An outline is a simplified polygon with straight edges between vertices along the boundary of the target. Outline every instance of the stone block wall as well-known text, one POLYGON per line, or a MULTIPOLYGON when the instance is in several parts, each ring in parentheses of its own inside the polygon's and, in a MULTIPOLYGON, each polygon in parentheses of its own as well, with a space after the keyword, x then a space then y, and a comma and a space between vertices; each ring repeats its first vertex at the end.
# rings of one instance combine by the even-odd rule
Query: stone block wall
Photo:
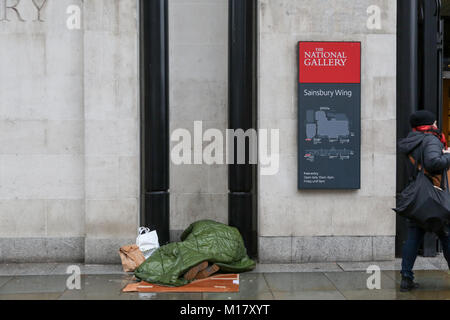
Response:
MULTIPOLYGON (((170 42, 170 126, 171 132, 180 128, 188 130, 194 140, 194 121, 202 121, 203 127, 203 132, 212 128, 220 130, 225 134, 228 122, 228 0, 169 0, 170 42)), ((189 164, 177 165, 171 163, 170 171, 171 215, 171 237, 173 241, 179 241, 179 237, 182 231, 195 221, 202 219, 211 219, 228 224, 228 171, 226 165, 189 164)), ((174 141, 172 147, 179 142, 174 141)))
POLYGON ((119 262, 117 251, 120 245, 134 241, 138 224, 139 172, 139 141, 137 1, 133 0, 47 0, 38 12, 32 1, 20 0, 15 10, 0 11, 0 17, 6 17, 0 24, 0 253, 0 262, 84 261, 89 262, 119 262), (66 22, 74 13, 68 9, 73 4, 80 9, 81 29, 69 29, 66 22))
POLYGON ((391 208, 395 207, 396 162, 396 1, 384 0, 322 0, 318 1, 298 0, 260 0, 259 8, 259 128, 280 129, 280 172, 273 176, 259 176, 259 253, 261 262, 293 262, 383 260, 395 258, 395 216, 391 208), (361 189, 357 191, 297 191, 297 179, 298 81, 297 45, 299 41, 360 41, 362 45, 362 140, 361 189), (367 10, 372 4, 380 8, 381 29, 369 29, 366 24, 369 17, 367 10))

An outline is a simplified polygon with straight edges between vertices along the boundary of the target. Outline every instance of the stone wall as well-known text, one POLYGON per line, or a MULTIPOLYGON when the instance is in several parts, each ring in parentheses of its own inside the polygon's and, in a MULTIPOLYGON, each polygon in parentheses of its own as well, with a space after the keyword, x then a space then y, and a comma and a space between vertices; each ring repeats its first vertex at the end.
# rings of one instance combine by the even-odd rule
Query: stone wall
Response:
POLYGON ((83 51, 83 31, 69 31, 66 27, 66 8, 73 3, 81 5, 80 1, 49 1, 41 11, 44 22, 36 21, 37 13, 31 1, 21 1, 18 8, 23 21, 9 9, 7 18, 11 21, 0 21, 0 195, 0 260, 30 262, 43 260, 50 256, 62 261, 68 257, 82 260, 84 253, 84 154, 83 51))
MULTIPOLYGON (((139 147, 138 0, 48 0, 40 12, 40 22, 33 1, 21 0, 17 8, 23 21, 11 9, 7 13, 7 20, 0 23, 0 262, 83 261, 90 263, 118 262, 117 248, 123 244, 134 242, 139 214, 140 156, 139 147), (78 5, 81 9, 82 26, 80 30, 69 30, 66 25, 68 5, 78 5)), ((259 254, 262 262, 286 262, 391 259, 394 253, 395 218, 390 208, 394 206, 395 182, 395 152, 396 0, 259 0, 259 128, 280 129, 281 146, 280 173, 274 176, 261 176, 259 180, 259 254), (358 191, 297 191, 297 75, 296 43, 301 40, 349 40, 362 42, 362 188, 358 191), (382 30, 368 30, 366 8, 373 4, 381 8, 382 30)), ((170 0, 170 129, 186 128, 193 134, 194 121, 203 121, 203 129, 214 128, 224 130, 227 126, 228 2, 224 0, 170 0)), ((171 232, 173 241, 192 221, 207 218, 227 223, 227 167, 223 165, 176 165, 171 164, 171 232)), ((4 0, 0 0, 0 21, 4 16, 2 11, 4 0)))
MULTIPOLYGON (((228 0, 169 0, 170 39, 170 126, 171 132, 180 128, 187 129, 194 137, 194 121, 203 121, 203 132, 213 127, 224 132, 227 127, 228 113, 228 0)), ((191 165, 175 165, 171 163, 170 171, 171 215, 171 238, 175 241, 179 241, 180 232, 194 222, 201 219, 212 219, 224 223, 228 223, 228 173, 226 165, 209 165, 205 164, 191 165)), ((178 143, 172 141, 172 146, 178 143)))
POLYGON ((32 1, 21 0, 16 8, 21 18, 10 8, 4 16, 3 0, 0 8, 0 30, 0 262, 73 261, 100 262, 118 262, 117 250, 120 245, 134 240, 138 223, 139 170, 138 101, 137 0, 47 0, 40 12, 40 21, 32 1), (81 29, 67 29, 66 21, 72 15, 66 11, 70 5, 77 5, 81 10, 81 29))
MULTIPOLYGON (((31 1, 21 0, 16 8, 22 19, 10 8, 7 12, 7 21, 0 21, 0 95, 2 99, 0 108, 0 261, 55 261, 118 262, 117 248, 124 244, 134 242, 138 225, 140 173, 138 83, 138 0, 47 0, 40 12, 42 21, 37 21, 37 10, 31 1), (68 5, 77 5, 81 10, 81 29, 69 30, 66 26, 68 5)), ((204 130, 211 128, 225 130, 227 126, 227 78, 228 8, 226 0, 204 1, 170 0, 170 70, 171 130, 184 127, 193 133, 194 121, 203 121, 204 130)), ((227 223, 227 167, 223 165, 171 165, 171 229, 174 240, 192 222, 206 217, 227 223)))
POLYGON ((288 262, 386 260, 393 258, 395 249, 395 216, 391 208, 395 207, 396 159, 396 0, 323 0, 319 1, 297 0, 259 0, 259 128, 280 129, 280 172, 274 176, 261 176, 259 182, 259 255, 262 262, 288 262), (362 136, 361 190, 356 191, 297 191, 297 185, 297 113, 298 103, 297 83, 298 65, 296 47, 300 40, 307 41, 360 41, 362 45, 362 136), (367 26, 367 7, 377 5, 381 10, 381 29, 369 30, 367 26))
POLYGON ((137 0, 92 0, 84 2, 85 21, 84 30, 84 71, 85 163, 85 258, 86 262, 119 262, 117 251, 121 245, 135 242, 139 217, 140 165, 139 125, 140 121, 138 99, 139 90, 138 71, 139 64, 138 47, 138 15, 137 0))

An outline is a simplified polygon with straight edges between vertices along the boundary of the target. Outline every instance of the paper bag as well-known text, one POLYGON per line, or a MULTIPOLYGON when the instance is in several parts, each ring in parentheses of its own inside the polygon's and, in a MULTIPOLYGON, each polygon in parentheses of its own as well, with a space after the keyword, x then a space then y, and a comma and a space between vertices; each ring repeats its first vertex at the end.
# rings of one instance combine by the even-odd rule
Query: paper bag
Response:
POLYGON ((119 254, 122 262, 123 270, 126 272, 134 272, 145 260, 143 253, 142 253, 137 245, 130 245, 126 246, 120 247, 119 254))

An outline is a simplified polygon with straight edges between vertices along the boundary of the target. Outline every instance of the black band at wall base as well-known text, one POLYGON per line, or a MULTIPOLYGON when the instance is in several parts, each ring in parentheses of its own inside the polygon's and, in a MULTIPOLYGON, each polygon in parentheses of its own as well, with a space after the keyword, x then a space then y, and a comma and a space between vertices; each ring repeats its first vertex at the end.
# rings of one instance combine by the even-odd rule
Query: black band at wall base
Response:
POLYGON ((228 200, 229 202, 229 225, 237 228, 241 233, 249 256, 253 258, 257 257, 257 234, 256 217, 254 217, 254 213, 256 213, 256 205, 255 196, 253 193, 239 192, 230 192, 228 200))

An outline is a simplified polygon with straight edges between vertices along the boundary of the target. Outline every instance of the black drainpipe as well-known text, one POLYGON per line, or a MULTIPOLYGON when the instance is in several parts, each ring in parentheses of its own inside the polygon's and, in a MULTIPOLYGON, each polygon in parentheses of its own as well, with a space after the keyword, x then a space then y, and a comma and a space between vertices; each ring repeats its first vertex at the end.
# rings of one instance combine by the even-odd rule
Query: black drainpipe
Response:
POLYGON ((169 138, 169 67, 168 50, 169 46, 168 39, 168 0, 140 0, 140 61, 141 101, 141 170, 142 174, 141 189, 141 225, 150 227, 152 230, 156 229, 158 233, 160 244, 164 245, 170 241, 169 228, 170 211, 169 176, 169 138))
MULTIPOLYGON (((419 57, 421 61, 420 65, 422 69, 421 85, 419 105, 428 110, 436 114, 440 127, 442 124, 442 115, 441 111, 442 105, 442 52, 443 46, 442 27, 442 23, 440 15, 441 4, 441 0, 421 0, 423 12, 423 22, 419 31, 422 35, 420 40, 421 54, 419 57)), ((436 256, 438 239, 434 234, 426 233, 423 246, 423 255, 426 257, 432 257, 436 256)))
MULTIPOLYGON (((244 131, 257 128, 257 107, 256 92, 257 86, 256 69, 256 31, 257 27, 256 18, 257 0, 229 0, 229 129, 243 129, 244 131)), ((248 156, 246 164, 229 164, 229 224, 238 228, 242 234, 249 254, 254 259, 257 255, 257 165, 248 164, 248 156)), ((246 154, 249 155, 249 146, 247 142, 246 147, 246 154)))
MULTIPOLYGON (((406 137, 410 131, 409 119, 410 115, 418 109, 419 105, 419 27, 419 19, 420 13, 418 0, 398 0, 397 19, 397 140, 406 137)), ((408 175, 406 163, 407 159, 403 154, 397 152, 397 184, 396 191, 401 192, 406 186, 408 182, 408 175)), ((396 232, 396 255, 401 256, 403 246, 407 237, 407 223, 405 219, 397 215, 396 232)))

